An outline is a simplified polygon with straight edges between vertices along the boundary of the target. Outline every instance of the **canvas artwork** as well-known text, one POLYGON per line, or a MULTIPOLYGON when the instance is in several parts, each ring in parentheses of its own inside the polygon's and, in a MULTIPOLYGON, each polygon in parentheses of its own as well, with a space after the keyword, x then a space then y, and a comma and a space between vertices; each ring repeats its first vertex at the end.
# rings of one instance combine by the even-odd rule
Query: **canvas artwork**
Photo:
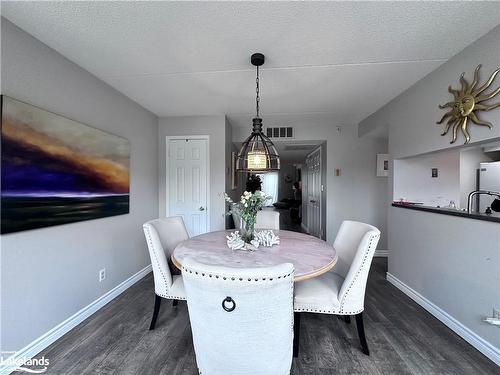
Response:
POLYGON ((1 96, 1 230, 2 234, 87 220, 129 213, 130 159, 130 143, 126 139, 91 127, 5 96, 1 96))

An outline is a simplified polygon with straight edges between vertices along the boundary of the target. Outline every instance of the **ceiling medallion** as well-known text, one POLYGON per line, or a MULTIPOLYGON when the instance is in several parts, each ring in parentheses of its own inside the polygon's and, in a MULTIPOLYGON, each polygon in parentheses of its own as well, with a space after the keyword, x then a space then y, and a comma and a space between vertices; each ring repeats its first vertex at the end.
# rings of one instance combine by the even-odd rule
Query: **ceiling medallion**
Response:
POLYGON ((456 90, 449 86, 448 91, 454 96, 454 100, 443 105, 439 105, 439 109, 451 108, 436 124, 442 124, 445 119, 449 118, 445 125, 444 132, 440 135, 445 136, 452 129, 452 139, 450 143, 453 144, 457 139, 457 133, 459 126, 465 138, 464 144, 468 144, 471 139, 468 130, 468 121, 470 120, 477 125, 487 127, 492 129, 492 125, 490 122, 482 121, 478 118, 476 112, 481 111, 488 111, 500 107, 500 103, 490 104, 483 103, 496 96, 500 91, 500 87, 490 93, 481 95, 485 90, 489 88, 500 71, 500 67, 495 70, 484 84, 478 87, 479 77, 480 63, 475 70, 473 81, 470 85, 464 77, 465 73, 460 76, 461 89, 456 90))

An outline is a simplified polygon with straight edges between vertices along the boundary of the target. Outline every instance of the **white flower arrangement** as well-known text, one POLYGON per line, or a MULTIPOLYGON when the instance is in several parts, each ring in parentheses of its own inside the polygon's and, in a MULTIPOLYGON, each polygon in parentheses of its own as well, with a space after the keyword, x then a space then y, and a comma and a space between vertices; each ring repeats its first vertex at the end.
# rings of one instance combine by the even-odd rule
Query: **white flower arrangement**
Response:
POLYGON ((245 191, 241 197, 239 202, 235 203, 226 193, 223 193, 226 201, 231 204, 231 208, 228 214, 234 213, 238 216, 241 217, 244 222, 245 230, 242 236, 243 240, 247 243, 250 243, 254 236, 254 229, 257 213, 271 197, 258 190, 253 193, 245 191))
POLYGON ((246 191, 241 195, 240 200, 237 204, 229 197, 227 193, 223 193, 225 199, 228 203, 232 204, 232 209, 238 214, 246 221, 252 217, 256 216, 256 212, 258 212, 271 197, 262 192, 258 190, 253 193, 246 191))

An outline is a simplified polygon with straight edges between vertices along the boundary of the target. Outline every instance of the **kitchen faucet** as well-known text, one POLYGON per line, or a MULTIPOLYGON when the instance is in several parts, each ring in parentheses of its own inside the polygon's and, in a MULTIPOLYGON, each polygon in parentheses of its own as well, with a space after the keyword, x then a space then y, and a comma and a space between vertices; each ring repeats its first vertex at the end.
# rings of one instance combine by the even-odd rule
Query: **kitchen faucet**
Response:
POLYGON ((487 195, 494 196, 500 199, 500 192, 489 191, 483 190, 475 190, 477 191, 472 191, 468 196, 467 212, 470 213, 472 213, 472 200, 474 196, 483 194, 487 195))

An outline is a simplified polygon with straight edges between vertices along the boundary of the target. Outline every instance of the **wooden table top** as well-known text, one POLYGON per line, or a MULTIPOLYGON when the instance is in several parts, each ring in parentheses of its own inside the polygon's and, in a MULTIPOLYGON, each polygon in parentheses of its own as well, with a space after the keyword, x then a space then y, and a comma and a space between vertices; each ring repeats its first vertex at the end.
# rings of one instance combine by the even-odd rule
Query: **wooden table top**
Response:
POLYGON ((234 250, 228 248, 225 237, 233 231, 231 230, 206 233, 189 239, 179 244, 175 249, 172 255, 172 261, 177 268, 181 268, 183 259, 190 257, 199 262, 212 265, 247 268, 256 267, 266 267, 283 263, 292 263, 295 268, 295 281, 300 281, 316 277, 327 272, 334 267, 337 261, 337 255, 333 246, 322 240, 312 236, 297 232, 282 230, 273 230, 280 238, 280 244, 269 247, 260 246, 256 251, 234 250))

